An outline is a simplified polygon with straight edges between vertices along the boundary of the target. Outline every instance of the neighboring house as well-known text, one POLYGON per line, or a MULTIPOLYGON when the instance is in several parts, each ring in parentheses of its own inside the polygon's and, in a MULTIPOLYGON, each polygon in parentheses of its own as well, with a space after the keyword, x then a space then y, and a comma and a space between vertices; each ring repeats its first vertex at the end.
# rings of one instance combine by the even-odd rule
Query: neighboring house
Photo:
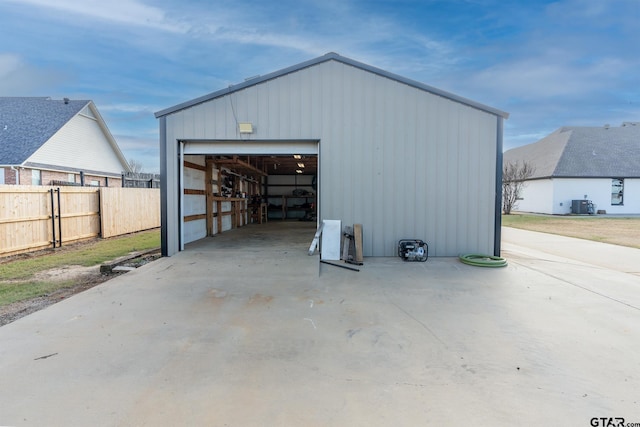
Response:
POLYGON ((46 97, 0 97, 0 184, 33 185, 59 185, 63 183, 92 186, 122 186, 122 173, 130 171, 129 165, 93 102, 89 100, 56 100, 46 97))
MULTIPOLYGON (((619 127, 563 127, 535 143, 509 150, 504 155, 504 162, 527 162, 534 166, 535 173, 527 182, 515 209, 519 211, 552 214, 567 214, 572 213, 573 200, 590 200, 594 205, 595 212, 614 214, 640 214, 640 122, 625 122, 619 127)), ((573 213, 584 213, 574 209, 573 213)))

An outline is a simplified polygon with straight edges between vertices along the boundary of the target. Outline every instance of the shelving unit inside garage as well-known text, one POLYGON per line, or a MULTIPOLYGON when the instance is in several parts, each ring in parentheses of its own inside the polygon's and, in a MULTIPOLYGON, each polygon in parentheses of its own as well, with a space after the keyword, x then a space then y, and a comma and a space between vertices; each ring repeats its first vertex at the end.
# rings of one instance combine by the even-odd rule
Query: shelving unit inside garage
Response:
MULTIPOLYGON (((315 179, 313 174, 269 174, 272 165, 259 157, 243 156, 208 156, 186 155, 184 161, 184 216, 186 241, 192 241, 206 236, 210 236, 252 223, 261 224, 270 220, 296 220, 314 217, 317 204, 314 188, 315 179)), ((282 167, 278 172, 283 173, 282 167)))
POLYGON ((301 219, 315 214, 316 204, 317 202, 313 175, 272 175, 267 177, 267 195, 266 199, 268 203, 268 218, 276 220, 297 219, 301 219))

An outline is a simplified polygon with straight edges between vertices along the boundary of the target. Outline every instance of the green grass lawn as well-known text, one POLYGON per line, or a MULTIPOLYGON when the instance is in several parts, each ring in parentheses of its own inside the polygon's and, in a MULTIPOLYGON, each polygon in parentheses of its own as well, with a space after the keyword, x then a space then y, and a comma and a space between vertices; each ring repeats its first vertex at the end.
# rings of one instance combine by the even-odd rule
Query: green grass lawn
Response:
POLYGON ((83 266, 88 267, 98 265, 135 251, 143 251, 160 247, 160 230, 156 229, 118 237, 76 244, 54 250, 31 255, 14 257, 6 260, 0 259, 0 306, 47 294, 59 289, 71 287, 77 284, 73 281, 35 280, 34 276, 38 273, 52 269, 67 266, 83 266))

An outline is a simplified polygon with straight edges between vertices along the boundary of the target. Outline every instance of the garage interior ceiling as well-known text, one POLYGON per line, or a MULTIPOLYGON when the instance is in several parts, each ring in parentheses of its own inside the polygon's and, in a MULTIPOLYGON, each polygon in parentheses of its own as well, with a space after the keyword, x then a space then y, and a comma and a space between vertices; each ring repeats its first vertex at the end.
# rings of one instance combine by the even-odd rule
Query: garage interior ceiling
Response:
MULTIPOLYGON (((317 175, 317 155, 300 155, 300 159, 296 158, 292 155, 259 155, 247 156, 243 155, 236 158, 264 172, 268 175, 317 175), (296 172, 298 170, 302 171, 302 173, 296 172)), ((231 156, 215 156, 214 161, 217 160, 231 159, 231 156)))

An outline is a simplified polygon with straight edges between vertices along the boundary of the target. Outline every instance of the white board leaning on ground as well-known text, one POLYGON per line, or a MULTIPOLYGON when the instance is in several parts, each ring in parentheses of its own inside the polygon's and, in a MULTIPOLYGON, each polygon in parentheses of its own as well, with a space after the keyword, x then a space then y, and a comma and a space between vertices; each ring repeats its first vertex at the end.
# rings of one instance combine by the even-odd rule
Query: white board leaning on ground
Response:
POLYGON ((340 260, 341 254, 341 246, 342 228, 340 220, 323 220, 324 227, 323 228, 321 238, 321 260, 340 260))

